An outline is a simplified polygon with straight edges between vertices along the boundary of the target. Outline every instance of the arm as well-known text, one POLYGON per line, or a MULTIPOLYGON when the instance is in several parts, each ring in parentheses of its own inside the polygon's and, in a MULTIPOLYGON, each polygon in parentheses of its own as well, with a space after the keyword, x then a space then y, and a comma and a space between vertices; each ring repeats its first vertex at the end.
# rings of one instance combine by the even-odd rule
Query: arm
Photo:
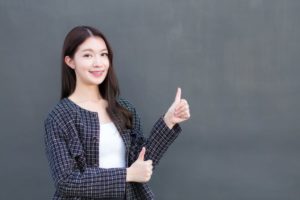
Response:
POLYGON ((150 135, 148 139, 146 139, 143 135, 140 119, 140 118, 134 108, 133 114, 135 127, 134 126, 134 130, 138 136, 138 141, 134 144, 133 148, 135 148, 136 155, 135 155, 133 160, 135 160, 137 156, 137 153, 141 151, 142 147, 145 146, 146 148, 145 160, 152 160, 153 162, 153 166, 155 167, 159 162, 162 157, 169 147, 177 137, 181 131, 181 127, 177 124, 176 124, 170 129, 167 125, 162 117, 159 118, 154 125, 150 133, 150 135))
POLYGON ((142 146, 146 146, 147 151, 146 152, 146 159, 153 160, 153 166, 157 165, 165 152, 172 143, 176 138, 181 131, 180 123, 190 118, 189 106, 186 100, 181 98, 181 90, 182 89, 178 88, 174 101, 168 110, 163 117, 160 117, 153 127, 150 136, 147 141, 143 136, 140 119, 134 107, 127 103, 127 106, 131 107, 132 112, 133 114, 133 118, 134 130, 136 138, 133 146, 135 154, 132 158, 135 159, 142 146))
POLYGON ((142 124, 139 115, 134 107, 131 103, 124 99, 119 99, 119 103, 125 108, 129 110, 132 114, 133 120, 132 136, 131 148, 129 158, 129 166, 137 160, 138 156, 142 149, 142 147, 146 147, 145 160, 153 160, 153 166, 158 164, 163 155, 171 144, 177 137, 181 131, 179 124, 173 125, 171 129, 167 126, 162 116, 157 120, 152 129, 149 137, 147 140, 143 135, 142 124))
POLYGON ((57 189, 59 193, 68 196, 73 196, 95 198, 103 198, 124 197, 125 193, 126 170, 125 168, 103 169, 97 167, 91 168, 93 167, 80 166, 85 164, 84 152, 81 145, 75 145, 76 152, 73 156, 70 152, 70 148, 66 142, 65 131, 52 119, 48 118, 45 122, 45 130, 46 132, 45 137, 46 153, 50 165, 51 173, 57 189))

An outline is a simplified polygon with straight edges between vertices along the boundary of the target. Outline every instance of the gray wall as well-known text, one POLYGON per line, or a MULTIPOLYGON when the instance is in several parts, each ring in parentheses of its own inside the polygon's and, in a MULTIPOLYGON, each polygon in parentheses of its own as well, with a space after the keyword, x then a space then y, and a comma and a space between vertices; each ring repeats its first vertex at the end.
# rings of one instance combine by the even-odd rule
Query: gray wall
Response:
POLYGON ((299 78, 300 26, 299 21, 300 0, 156 0, 149 1, 131 0, 121 1, 107 0, 103 1, 55 0, 42 2, 33 0, 0 0, 0 51, 1 65, 0 70, 1 112, 0 117, 1 129, 0 152, 0 199, 51 199, 54 189, 44 151, 43 138, 43 121, 47 113, 58 101, 60 90, 60 54, 63 40, 66 34, 73 26, 85 24, 94 26, 102 30, 107 36, 115 52, 115 64, 123 96, 131 101, 137 108, 144 123, 144 131, 147 136, 154 121, 166 110, 173 100, 178 85, 182 87, 184 97, 189 100, 192 118, 182 125, 183 133, 173 145, 161 162, 150 183, 159 200, 196 199, 249 200, 295 200, 300 198, 300 144, 300 82, 299 78))

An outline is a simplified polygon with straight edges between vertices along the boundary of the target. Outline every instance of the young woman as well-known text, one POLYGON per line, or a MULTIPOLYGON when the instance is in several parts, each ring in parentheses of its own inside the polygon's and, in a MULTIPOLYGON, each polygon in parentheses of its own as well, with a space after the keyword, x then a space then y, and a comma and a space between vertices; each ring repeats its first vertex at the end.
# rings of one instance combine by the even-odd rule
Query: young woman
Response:
POLYGON ((110 46, 104 35, 98 30, 92 27, 84 26, 79 26, 72 29, 67 35, 64 42, 62 56, 62 88, 61 99, 48 115, 45 121, 45 140, 46 152, 56 189, 53 199, 116 199, 139 200, 155 199, 153 194, 147 183, 151 177, 153 168, 157 165, 164 153, 181 131, 179 123, 189 119, 190 115, 189 108, 187 101, 181 98, 181 91, 179 87, 174 101, 166 113, 160 117, 154 125, 149 138, 144 138, 139 117, 134 107, 127 101, 119 97, 119 88, 113 65, 113 54, 110 46))

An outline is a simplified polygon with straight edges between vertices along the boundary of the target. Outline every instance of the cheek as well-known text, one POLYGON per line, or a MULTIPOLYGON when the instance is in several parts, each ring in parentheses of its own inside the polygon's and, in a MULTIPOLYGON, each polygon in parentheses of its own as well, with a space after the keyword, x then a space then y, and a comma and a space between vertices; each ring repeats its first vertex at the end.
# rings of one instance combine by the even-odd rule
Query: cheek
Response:
POLYGON ((85 69, 86 69, 90 68, 93 63, 91 60, 83 60, 85 59, 81 60, 78 62, 78 67, 85 69))

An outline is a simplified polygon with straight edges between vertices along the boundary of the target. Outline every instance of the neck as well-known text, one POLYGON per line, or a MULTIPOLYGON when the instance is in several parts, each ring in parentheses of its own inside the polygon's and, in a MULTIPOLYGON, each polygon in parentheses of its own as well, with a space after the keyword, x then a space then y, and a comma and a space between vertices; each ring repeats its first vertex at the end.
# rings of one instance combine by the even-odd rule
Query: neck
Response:
POLYGON ((100 93, 98 87, 98 85, 90 85, 76 84, 76 87, 74 91, 69 97, 72 99, 76 100, 77 102, 94 101, 98 101, 103 99, 103 98, 100 93))

